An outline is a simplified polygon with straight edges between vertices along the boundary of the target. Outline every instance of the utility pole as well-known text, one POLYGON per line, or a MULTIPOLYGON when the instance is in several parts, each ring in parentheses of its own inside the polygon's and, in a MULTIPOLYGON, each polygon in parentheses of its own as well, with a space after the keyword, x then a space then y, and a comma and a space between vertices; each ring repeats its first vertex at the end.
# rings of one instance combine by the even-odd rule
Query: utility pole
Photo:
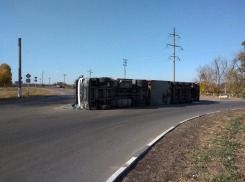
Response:
POLYGON ((124 80, 126 77, 126 69, 127 63, 127 59, 123 59, 124 73, 124 80))
POLYGON ((175 57, 177 57, 179 61, 180 59, 176 56, 175 55, 175 47, 180 47, 181 49, 182 50, 183 50, 181 46, 179 46, 175 45, 175 36, 178 36, 179 38, 179 35, 175 34, 175 27, 174 30, 173 34, 170 34, 170 36, 173 36, 173 45, 169 44, 166 45, 169 46, 173 46, 173 56, 170 57, 173 57, 173 82, 175 82, 175 57))
POLYGON ((91 77, 91 73, 93 73, 92 70, 87 71, 90 73, 89 76, 90 79, 91 77))
POLYGON ((21 38, 18 39, 19 53, 19 65, 18 74, 19 72, 18 78, 19 76, 18 80, 19 84, 18 93, 18 97, 22 97, 22 95, 21 90, 22 92, 21 87, 21 38))
POLYGON ((68 76, 65 74, 61 76, 64 76, 64 86, 65 84, 65 76, 68 76))
POLYGON ((43 78, 44 70, 42 73, 42 85, 43 83, 43 78))
POLYGON ((41 84, 41 77, 40 79, 40 86, 41 84))
POLYGON ((50 79, 52 78, 49 78, 49 87, 50 85, 50 79))

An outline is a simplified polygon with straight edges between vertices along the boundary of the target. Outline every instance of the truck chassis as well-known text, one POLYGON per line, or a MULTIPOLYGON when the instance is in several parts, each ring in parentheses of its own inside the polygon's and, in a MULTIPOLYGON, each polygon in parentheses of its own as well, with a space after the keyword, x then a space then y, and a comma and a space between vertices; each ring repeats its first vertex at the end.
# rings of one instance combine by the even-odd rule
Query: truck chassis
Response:
POLYGON ((128 79, 117 79, 107 77, 97 78, 86 78, 80 77, 75 80, 75 85, 74 102, 82 109, 88 109, 92 110, 101 109, 103 110, 113 108, 135 107, 152 105, 175 104, 191 103, 194 101, 199 101, 199 84, 195 83, 187 82, 174 82, 168 81, 150 80, 128 79))

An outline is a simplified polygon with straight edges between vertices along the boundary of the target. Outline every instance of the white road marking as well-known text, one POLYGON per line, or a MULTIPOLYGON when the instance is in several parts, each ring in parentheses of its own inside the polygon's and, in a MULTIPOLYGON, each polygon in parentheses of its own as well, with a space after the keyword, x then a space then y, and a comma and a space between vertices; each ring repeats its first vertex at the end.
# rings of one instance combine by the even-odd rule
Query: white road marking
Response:
POLYGON ((129 161, 124 164, 124 166, 118 169, 106 182, 114 182, 115 179, 123 172, 124 172, 124 170, 134 162, 137 158, 138 157, 132 157, 129 161))

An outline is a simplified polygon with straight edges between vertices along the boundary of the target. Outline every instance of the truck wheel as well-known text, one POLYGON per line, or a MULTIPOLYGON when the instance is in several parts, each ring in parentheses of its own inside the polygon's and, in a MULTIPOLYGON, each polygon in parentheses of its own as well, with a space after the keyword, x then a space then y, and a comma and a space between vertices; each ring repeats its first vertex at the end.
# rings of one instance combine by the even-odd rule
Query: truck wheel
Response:
POLYGON ((132 107, 136 107, 136 100, 132 99, 131 104, 132 107))
POLYGON ((110 78, 106 77, 102 77, 104 78, 99 78, 100 83, 109 83, 110 82, 110 78))
POLYGON ((172 82, 172 85, 177 86, 179 85, 179 82, 172 82))
POLYGON ((110 105, 99 105, 98 109, 103 110, 109 110, 110 109, 110 105))
POLYGON ((179 100, 171 100, 170 103, 173 104, 179 104, 179 100))
POLYGON ((143 88, 147 87, 147 81, 145 80, 137 80, 137 86, 143 88))
POLYGON ((92 83, 92 85, 98 85, 99 81, 99 79, 97 78, 90 78, 90 79, 92 83))

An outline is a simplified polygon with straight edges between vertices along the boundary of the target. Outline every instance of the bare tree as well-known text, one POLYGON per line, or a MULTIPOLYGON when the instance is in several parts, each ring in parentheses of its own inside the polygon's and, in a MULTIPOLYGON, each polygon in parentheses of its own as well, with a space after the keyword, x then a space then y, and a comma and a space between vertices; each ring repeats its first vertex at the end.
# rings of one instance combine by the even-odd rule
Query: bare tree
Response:
POLYGON ((203 66, 199 66, 196 70, 198 74, 198 76, 197 74, 199 80, 198 81, 203 83, 205 88, 205 90, 210 90, 212 82, 215 80, 214 75, 214 69, 209 65, 207 64, 203 66))
POLYGON ((235 55, 234 59, 231 62, 229 66, 228 67, 228 62, 226 58, 219 56, 214 59, 211 63, 211 65, 199 66, 196 70, 198 74, 198 79, 195 79, 195 81, 199 81, 203 87, 202 91, 203 90, 214 91, 214 92, 219 91, 221 86, 221 82, 224 82, 223 86, 228 84, 228 86, 230 89, 232 93, 237 94, 242 92, 245 91, 245 45, 245 41, 241 44, 244 48, 244 49, 239 52, 239 53, 235 55))
POLYGON ((227 68, 227 59, 220 56, 216 57, 213 61, 212 64, 215 74, 215 79, 218 87, 218 91, 220 88, 220 82, 222 78, 225 74, 225 72, 227 68))
POLYGON ((201 88, 201 90, 206 90, 210 91, 215 92, 219 91, 220 87, 220 83, 224 75, 227 68, 227 59, 220 56, 218 57, 217 57, 212 61, 210 65, 207 64, 203 66, 199 66, 196 70, 198 74, 198 81, 201 82, 204 88, 201 88))
POLYGON ((243 51, 241 51, 237 54, 236 54, 234 59, 232 60, 227 72, 225 76, 228 82, 229 82, 229 86, 233 94, 241 93, 244 89, 245 83, 244 70, 245 72, 245 64, 244 66, 245 56, 244 58, 245 52, 243 51))

